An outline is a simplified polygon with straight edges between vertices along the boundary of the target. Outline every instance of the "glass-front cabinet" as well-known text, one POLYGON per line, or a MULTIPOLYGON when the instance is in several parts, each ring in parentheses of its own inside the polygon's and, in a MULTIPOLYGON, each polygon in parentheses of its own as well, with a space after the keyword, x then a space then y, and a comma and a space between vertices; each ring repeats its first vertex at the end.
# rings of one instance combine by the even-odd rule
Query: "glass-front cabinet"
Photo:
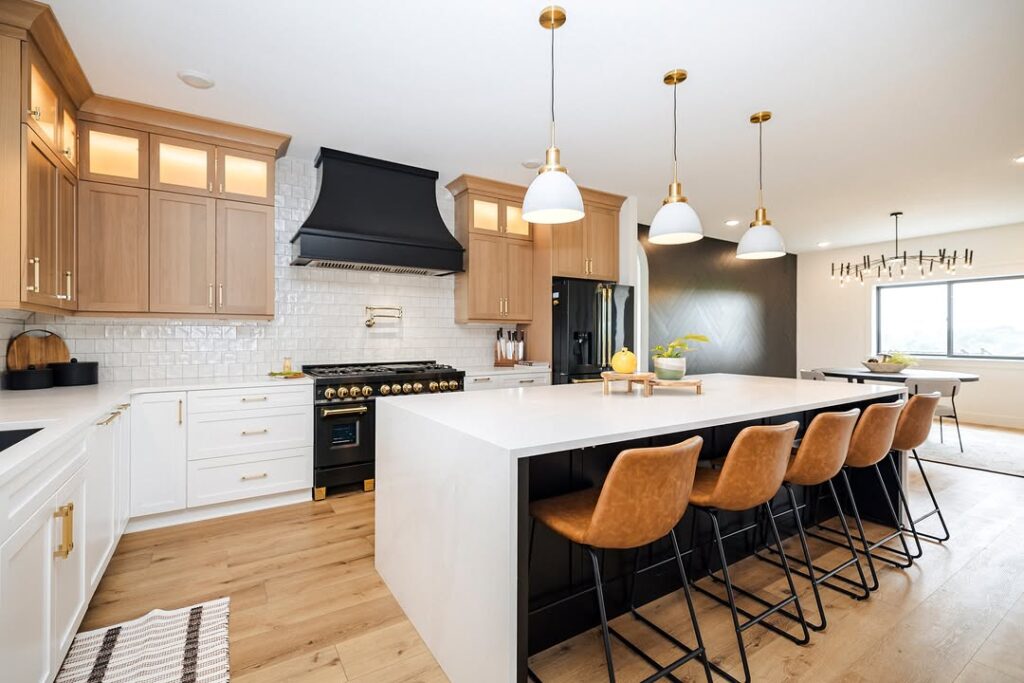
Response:
POLYGON ((150 138, 150 152, 152 161, 150 172, 150 189, 210 196, 214 194, 216 149, 213 145, 177 138, 153 134, 150 138))
POLYGON ((143 188, 148 187, 149 157, 149 133, 87 121, 83 121, 80 126, 81 137, 79 175, 81 179, 143 188))
POLYGON ((274 157, 246 152, 218 146, 216 168, 218 177, 217 188, 217 198, 267 204, 272 204, 274 200, 274 157))
POLYGON ((500 234, 511 238, 532 240, 532 232, 529 223, 522 219, 522 205, 509 201, 483 197, 471 196, 469 202, 469 228, 471 232, 486 234, 500 234))
POLYGON ((78 161, 78 138, 76 118, 74 112, 69 106, 65 106, 62 113, 61 139, 62 155, 65 161, 73 170, 77 167, 78 161))

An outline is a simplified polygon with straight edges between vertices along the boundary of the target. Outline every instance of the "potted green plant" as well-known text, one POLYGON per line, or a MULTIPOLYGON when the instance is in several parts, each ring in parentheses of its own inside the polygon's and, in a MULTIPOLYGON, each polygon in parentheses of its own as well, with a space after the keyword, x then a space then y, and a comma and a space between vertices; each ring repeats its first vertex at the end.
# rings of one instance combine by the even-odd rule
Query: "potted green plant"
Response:
POLYGON ((707 336, 700 334, 688 334, 677 338, 666 345, 658 345, 652 349, 652 355, 656 377, 660 379, 673 380, 684 378, 686 372, 686 359, 684 354, 695 349, 690 342, 701 343, 707 343, 711 341, 707 336))

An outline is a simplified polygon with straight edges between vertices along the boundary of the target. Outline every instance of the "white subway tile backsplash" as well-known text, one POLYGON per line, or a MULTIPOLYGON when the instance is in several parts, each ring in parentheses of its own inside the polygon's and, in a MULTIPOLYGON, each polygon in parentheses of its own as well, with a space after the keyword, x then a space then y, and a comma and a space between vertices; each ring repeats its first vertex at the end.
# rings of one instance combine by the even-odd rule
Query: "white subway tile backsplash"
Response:
MULTIPOLYGON (((284 158, 276 162, 276 315, 272 321, 243 321, 142 319, 66 318, 35 314, 26 321, 0 319, 2 339, 32 327, 44 327, 62 335, 77 358, 99 360, 101 380, 191 379, 202 377, 260 374, 279 367, 284 357, 291 356, 293 364, 431 359, 461 367, 490 364, 496 327, 485 325, 459 325, 454 322, 454 278, 430 277, 290 267, 291 238, 310 210, 316 191, 316 172, 311 162, 284 158), (405 316, 399 321, 380 321, 374 329, 363 326, 367 306, 402 306, 405 316)), ((453 223, 453 204, 439 200, 439 209, 450 227, 453 223)))

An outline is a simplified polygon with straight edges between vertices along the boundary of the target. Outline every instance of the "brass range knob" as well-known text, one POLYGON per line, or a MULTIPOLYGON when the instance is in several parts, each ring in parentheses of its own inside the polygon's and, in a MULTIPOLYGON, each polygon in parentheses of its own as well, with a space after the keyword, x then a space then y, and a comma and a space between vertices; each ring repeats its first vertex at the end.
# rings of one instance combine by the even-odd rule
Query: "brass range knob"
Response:
POLYGON ((451 391, 455 391, 459 388, 459 384, 457 380, 449 380, 449 390, 451 391))
POLYGON ((423 384, 419 382, 415 382, 412 386, 413 393, 421 393, 423 389, 423 384))
POLYGON ((349 388, 342 386, 337 387, 337 396, 343 399, 349 397, 349 388))
POLYGON ((361 393, 361 387, 357 386, 353 386, 349 388, 349 397, 354 399, 359 397, 361 393))
POLYGON ((367 385, 363 385, 361 392, 363 397, 370 397, 373 393, 373 388, 367 385))
POLYGON ((441 380, 439 384, 440 386, 440 390, 443 391, 447 391, 449 386, 449 382, 445 380, 441 380))
POLYGON ((391 392, 391 387, 386 384, 382 384, 379 390, 381 394, 381 395, 386 396, 390 394, 391 392))
POLYGON ((391 385, 391 390, 392 394, 397 394, 395 395, 402 393, 402 387, 400 384, 394 383, 396 384, 391 385))
POLYGON ((437 392, 439 387, 438 383, 435 381, 431 381, 429 384, 429 391, 432 392, 437 392))
POLYGON ((336 397, 336 392, 334 388, 329 387, 324 390, 324 398, 330 400, 336 397))
POLYGON ((402 389, 403 393, 407 394, 412 393, 413 388, 411 384, 409 383, 405 383, 402 385, 402 389))

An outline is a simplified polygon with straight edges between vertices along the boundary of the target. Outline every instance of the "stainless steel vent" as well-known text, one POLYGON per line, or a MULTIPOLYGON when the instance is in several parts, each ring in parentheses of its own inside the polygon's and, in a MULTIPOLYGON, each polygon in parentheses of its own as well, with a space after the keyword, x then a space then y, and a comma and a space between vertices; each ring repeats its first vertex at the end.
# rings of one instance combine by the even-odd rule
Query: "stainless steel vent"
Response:
POLYGON ((449 274, 451 271, 434 271, 427 269, 392 266, 377 265, 361 263, 318 260, 311 260, 305 266, 310 267, 384 273, 421 275, 430 275, 449 274))

